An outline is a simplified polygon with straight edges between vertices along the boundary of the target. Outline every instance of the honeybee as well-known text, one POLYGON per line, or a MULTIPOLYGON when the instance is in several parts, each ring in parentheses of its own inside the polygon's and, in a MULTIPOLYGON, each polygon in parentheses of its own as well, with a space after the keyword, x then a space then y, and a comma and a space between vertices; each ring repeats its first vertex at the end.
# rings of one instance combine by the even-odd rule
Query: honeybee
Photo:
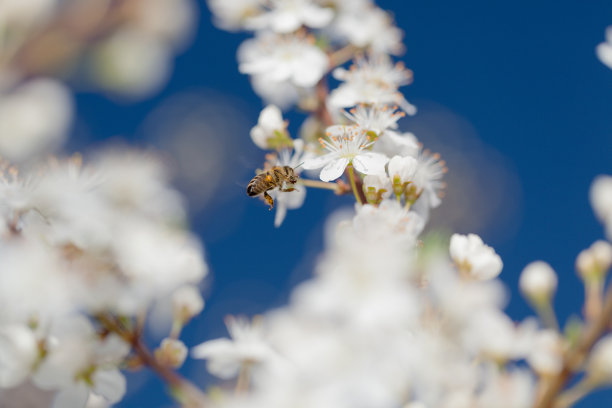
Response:
POLYGON ((267 202, 270 206, 269 211, 274 207, 274 199, 267 193, 268 191, 278 187, 279 191, 286 192, 295 191, 295 188, 287 187, 286 184, 294 184, 297 182, 298 176, 292 167, 288 166, 275 166, 266 171, 262 172, 253 178, 249 183, 246 190, 248 196, 256 196, 262 193, 267 202))

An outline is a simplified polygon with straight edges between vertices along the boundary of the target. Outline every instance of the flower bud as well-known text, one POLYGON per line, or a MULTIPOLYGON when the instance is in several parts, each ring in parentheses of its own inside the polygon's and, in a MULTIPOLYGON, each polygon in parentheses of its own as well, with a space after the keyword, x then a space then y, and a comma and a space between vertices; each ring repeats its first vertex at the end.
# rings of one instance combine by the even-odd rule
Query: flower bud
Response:
POLYGON ((581 251, 576 260, 576 268, 580 276, 585 280, 594 280, 598 281, 602 280, 612 264, 612 245, 605 241, 599 240, 592 244, 590 248, 581 251))
POLYGON ((291 144, 291 140, 287 134, 286 128, 287 124, 283 119, 280 109, 274 105, 269 105, 262 110, 259 116, 257 125, 251 129, 250 134, 252 141, 259 147, 263 149, 276 149, 292 145, 291 144))
POLYGON ((175 368, 179 368, 184 362, 186 358, 188 350, 182 341, 175 339, 165 338, 162 342, 159 348, 155 350, 154 355, 157 362, 164 366, 175 368))
POLYGON ((184 324, 203 310, 204 302, 198 289, 194 286, 188 285, 180 288, 175 291, 172 296, 173 318, 183 324, 184 324))
POLYGON ((541 261, 536 261, 527 265, 522 272, 519 281, 520 289, 529 300, 537 304, 548 303, 556 290, 558 280, 556 274, 552 268, 548 263, 541 261))
POLYGON ((391 186, 388 177, 385 175, 366 175, 363 180, 363 189, 368 203, 374 205, 378 205, 382 201, 383 197, 390 195, 390 190, 391 186))
POLYGON ((395 155, 389 162, 388 167, 388 175, 392 178, 393 186, 393 191, 396 196, 400 196, 403 194, 406 187, 413 179, 417 168, 417 160, 413 157, 408 156, 404 157, 395 155))
POLYGON ((594 345, 587 363, 587 373, 593 381, 602 383, 612 381, 612 335, 607 335, 601 339, 594 345))
POLYGON ((494 249, 483 243, 482 239, 478 235, 472 234, 467 235, 453 234, 450 241, 450 247, 449 249, 451 257, 459 269, 463 276, 478 280, 487 280, 492 279, 499 275, 503 267, 502 259, 495 253, 494 249))

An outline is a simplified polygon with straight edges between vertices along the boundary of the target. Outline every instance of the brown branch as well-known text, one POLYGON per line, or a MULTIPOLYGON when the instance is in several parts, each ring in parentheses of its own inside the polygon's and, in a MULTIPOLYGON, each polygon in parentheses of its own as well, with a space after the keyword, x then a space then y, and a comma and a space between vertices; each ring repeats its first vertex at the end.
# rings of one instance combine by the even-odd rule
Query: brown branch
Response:
POLYGON ((202 408, 206 406, 207 398, 203 392, 183 377, 168 367, 159 363, 143 341, 140 335, 127 329, 118 319, 111 315, 100 315, 96 317, 105 329, 118 335, 129 344, 141 363, 146 366, 154 372, 169 385, 174 395, 184 407, 191 408, 202 408))
POLYGON ((65 4, 51 20, 43 27, 26 39, 8 62, 7 65, 19 73, 25 78, 47 74, 59 74, 61 68, 74 62, 90 43, 100 40, 131 19, 140 0, 112 0, 110 1, 75 1, 65 4))
POLYGON ((602 311, 598 317, 589 324, 576 345, 564 356, 562 368, 558 375, 549 379, 547 384, 540 397, 534 406, 537 408, 553 408, 559 393, 577 370, 581 367, 593 346, 602 336, 607 331, 610 320, 612 317, 612 287, 609 287, 604 300, 602 311))

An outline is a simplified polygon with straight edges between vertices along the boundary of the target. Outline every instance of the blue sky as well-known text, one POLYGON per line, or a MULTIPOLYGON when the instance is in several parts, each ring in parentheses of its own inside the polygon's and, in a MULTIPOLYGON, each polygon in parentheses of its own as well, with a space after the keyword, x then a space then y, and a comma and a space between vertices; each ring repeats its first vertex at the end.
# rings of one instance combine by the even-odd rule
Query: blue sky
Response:
MULTIPOLYGON (((550 263, 561 277, 556 304, 562 322, 573 313, 579 313, 584 297, 573 267, 576 254, 604 235, 588 203, 588 189, 595 175, 612 172, 612 71, 596 60, 593 48, 603 40, 605 27, 612 24, 612 1, 414 2, 385 0, 377 3, 393 12, 398 25, 405 31, 406 54, 401 58, 415 73, 415 83, 403 89, 407 98, 421 109, 416 117, 404 120, 401 125, 404 131, 413 131, 424 144, 458 157, 456 162, 469 161, 476 185, 484 186, 484 197, 472 196, 460 189, 448 195, 445 205, 449 208, 461 200, 464 218, 474 218, 485 205, 489 215, 488 225, 475 227, 485 241, 495 247, 505 264, 502 276, 512 295, 507 312, 517 321, 531 312, 517 291, 518 274, 527 263, 540 258, 550 263), (488 202, 487 191, 497 188, 495 205, 488 202)), ((273 217, 259 201, 247 198, 243 190, 254 168, 263 162, 263 153, 251 145, 247 128, 255 123, 262 104, 236 66, 235 50, 246 35, 219 31, 211 25, 209 12, 202 6, 200 25, 192 46, 178 58, 173 77, 159 95, 142 103, 125 104, 98 95, 80 94, 77 101, 80 119, 88 128, 88 136, 73 140, 73 149, 119 135, 142 145, 150 142, 140 130, 147 116, 168 98, 179 93, 199 91, 211 98, 216 93, 228 96, 246 124, 242 135, 236 135, 241 144, 223 158, 228 167, 240 169, 224 179, 212 200, 192 214, 193 225, 205 244, 212 275, 206 288, 207 306, 201 317, 187 328, 184 339, 190 345, 225 334, 222 319, 228 313, 254 314, 284 303, 293 284, 307 277, 322 247, 322 222, 331 211, 352 201, 323 192, 309 192, 303 209, 290 213, 280 230, 273 227, 273 217)), ((118 406, 170 406, 159 384, 153 379, 118 406)), ((597 407, 612 401, 612 395, 607 390, 576 406, 597 407)), ((186 373, 205 369, 200 363, 185 366, 186 373)), ((471 232, 469 223, 458 224, 459 232, 471 232)), ((299 116, 288 116, 294 127, 299 116)), ((449 171, 453 173, 453 162, 449 159, 449 171)), ((146 378, 136 375, 135 383, 146 378)))

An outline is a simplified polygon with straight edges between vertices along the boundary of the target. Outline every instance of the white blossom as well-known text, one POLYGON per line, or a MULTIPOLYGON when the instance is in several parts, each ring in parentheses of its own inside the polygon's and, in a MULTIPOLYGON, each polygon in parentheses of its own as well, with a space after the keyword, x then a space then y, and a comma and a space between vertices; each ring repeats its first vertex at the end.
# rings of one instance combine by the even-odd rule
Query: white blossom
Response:
POLYGON ((172 293, 172 306, 174 319, 183 323, 188 321, 193 317, 199 314, 204 309, 204 301, 197 287, 191 285, 187 285, 179 288, 172 293))
POLYGON ((596 215, 603 223, 606 228, 608 237, 612 237, 612 176, 600 175, 593 182, 590 189, 590 201, 596 215))
POLYGON ((252 140, 256 145, 262 149, 268 149, 274 147, 274 139, 282 138, 286 138, 286 131, 287 123, 283 120, 281 110, 274 105, 269 105, 262 110, 259 116, 257 125, 251 129, 250 134, 252 140))
POLYGON ((252 323, 243 318, 236 318, 229 316, 226 320, 226 326, 232 339, 222 339, 210 340, 192 348, 191 352, 192 358, 207 359, 207 368, 210 373, 220 378, 227 379, 235 377, 243 364, 254 365, 264 364, 273 357, 273 351, 265 340, 265 333, 263 327, 256 322, 252 323))
POLYGON ((24 325, 18 324, 0 326, 0 387, 5 388, 10 388, 18 385, 26 379, 32 371, 39 356, 39 351, 36 338, 34 332, 29 328, 24 325))
POLYGON ((295 31, 303 25, 314 28, 321 28, 329 24, 334 16, 334 11, 330 8, 323 8, 311 0, 269 0, 269 5, 265 11, 247 20, 247 25, 249 29, 257 30, 270 29, 275 32, 280 33, 290 33, 295 31))
POLYGON ((404 116, 404 112, 398 112, 396 107, 391 107, 388 105, 373 105, 369 106, 360 104, 348 112, 344 111, 346 117, 364 130, 373 132, 376 136, 380 136, 388 129, 397 129, 397 121, 404 116))
POLYGON ((20 162, 32 159, 39 155, 53 153, 65 140, 73 114, 72 99, 67 90, 61 83, 48 79, 33 79, 22 84, 9 93, 0 93, 0 153, 2 157, 13 162, 20 162))
POLYGON ((390 157, 392 157, 396 155, 417 157, 420 150, 420 145, 416 137, 411 132, 401 133, 401 134, 391 130, 386 130, 381 137, 380 136, 373 148, 373 151, 382 153, 390 157))
POLYGON ((328 56, 307 38, 293 35, 281 36, 261 34, 254 39, 247 40, 240 47, 238 51, 239 68, 240 72, 262 78, 265 82, 278 83, 288 81, 298 87, 312 87, 320 80, 327 70, 329 65, 328 56))
POLYGON ((246 20, 263 12, 262 4, 261 0, 234 0, 230 1, 224 0, 207 0, 207 3, 213 14, 213 21, 217 26, 226 30, 234 31, 246 28, 246 20))
POLYGON ((537 303, 550 300, 557 288, 557 275, 550 265, 542 261, 536 261, 527 265, 523 270, 520 276, 519 282, 519 286, 524 295, 531 300, 537 303))
POLYGON ((336 109, 353 106, 361 103, 372 104, 396 104, 404 111, 410 115, 416 114, 416 108, 405 100, 404 96, 397 90, 401 86, 406 85, 412 82, 412 72, 399 63, 393 65, 390 58, 382 54, 378 54, 367 59, 359 59, 349 70, 342 68, 338 68, 333 71, 334 78, 345 82, 331 92, 328 102, 331 107, 336 109))
POLYGON ((305 161, 303 167, 306 169, 315 169, 323 167, 320 174, 321 181, 332 181, 340 177, 349 164, 353 164, 356 170, 364 174, 380 174, 384 173, 384 166, 388 160, 384 155, 365 150, 375 142, 361 129, 356 127, 338 126, 333 126, 327 129, 327 140, 320 138, 321 144, 329 153, 305 161))
POLYGON ((339 34, 347 38, 350 44, 360 48, 368 48, 375 53, 400 54, 404 49, 401 41, 403 36, 402 31, 394 25, 392 20, 388 13, 377 7, 365 7, 354 9, 350 12, 341 13, 335 25, 335 27, 339 34))
POLYGON ((545 329, 537 332, 533 340, 533 345, 527 357, 527 361, 536 373, 545 376, 553 376, 557 374, 561 371, 563 363, 563 357, 565 349, 565 341, 556 331, 549 329, 545 329))
POLYGON ((37 386, 46 389, 60 389, 55 398, 53 408, 84 407, 91 391, 103 397, 110 403, 117 403, 123 396, 126 389, 125 379, 116 367, 125 357, 129 350, 129 346, 115 335, 111 335, 102 340, 98 339, 93 327, 84 317, 72 317, 54 322, 47 345, 48 353, 37 370, 33 378, 37 386))
POLYGON ((164 366, 178 368, 182 366, 187 356, 188 352, 187 348, 182 341, 171 338, 164 338, 159 348, 155 350, 154 355, 157 362, 164 366))
POLYGON ((612 27, 607 27, 605 33, 606 41, 599 44, 596 48, 596 54, 600 61, 607 66, 612 69, 612 27))
POLYGON ((501 258, 495 253, 494 249, 486 245, 478 235, 472 234, 465 235, 453 234, 450 241, 450 253, 451 257, 460 270, 467 277, 480 280, 487 280, 497 277, 501 272, 503 265, 501 258))
POLYGON ((416 173, 418 164, 417 160, 413 157, 409 156, 404 157, 396 155, 391 158, 388 164, 388 172, 389 176, 393 181, 397 177, 401 184, 408 183, 412 182, 416 173))

